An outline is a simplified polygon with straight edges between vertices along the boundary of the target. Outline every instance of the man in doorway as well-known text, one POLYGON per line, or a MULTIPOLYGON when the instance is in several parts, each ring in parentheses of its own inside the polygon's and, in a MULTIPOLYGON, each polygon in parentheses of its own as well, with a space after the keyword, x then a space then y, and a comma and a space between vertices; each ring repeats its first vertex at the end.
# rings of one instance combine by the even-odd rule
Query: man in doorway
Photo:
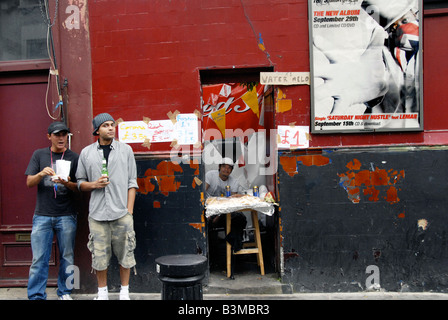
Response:
POLYGON ((218 197, 226 194, 226 186, 230 186, 230 189, 232 196, 240 196, 239 194, 242 190, 242 189, 237 180, 230 176, 233 170, 234 164, 231 158, 224 157, 221 162, 218 170, 211 170, 206 173, 205 180, 205 188, 207 197, 211 196, 218 197))
POLYGON ((60 300, 72 300, 71 295, 72 289, 67 286, 67 279, 70 275, 67 268, 74 265, 74 249, 77 221, 77 212, 74 199, 74 192, 78 192, 75 176, 79 155, 67 148, 67 142, 69 130, 63 122, 52 122, 48 128, 47 136, 51 143, 50 147, 39 149, 34 152, 25 173, 27 175, 26 184, 28 188, 37 187, 37 199, 33 219, 31 238, 31 243, 33 258, 29 274, 28 289, 28 299, 33 300, 45 300, 47 296, 45 292, 48 278, 49 262, 52 250, 53 235, 56 234, 60 255, 60 263, 58 277, 58 287, 57 294, 60 300), (69 162, 70 171, 68 177, 56 176, 56 160, 64 160, 69 162))
MULTIPOLYGON (((242 187, 239 185, 238 181, 231 176, 234 164, 231 158, 224 157, 219 165, 218 170, 212 170, 206 173, 205 180, 205 189, 207 197, 218 197, 226 195, 226 186, 230 186, 231 197, 241 197, 242 187)), ((231 232, 226 236, 226 240, 232 246, 232 250, 235 252, 239 251, 242 247, 243 235, 247 220, 245 216, 240 212, 235 212, 231 214, 231 232)), ((226 220, 222 218, 226 215, 219 215, 214 217, 213 217, 210 223, 212 227, 221 226, 224 222, 226 220)))
POLYGON ((129 286, 130 270, 136 263, 134 255, 135 241, 135 235, 133 223, 133 212, 136 190, 138 188, 136 164, 132 148, 128 145, 115 140, 115 120, 109 113, 103 113, 96 116, 93 120, 93 135, 99 135, 99 140, 81 150, 76 176, 78 180, 78 188, 82 191, 91 192, 89 207, 89 227, 90 231, 88 247, 92 254, 92 267, 96 272, 98 284, 98 300, 108 300, 107 271, 112 252, 112 248, 120 266, 120 277, 121 283, 120 300, 129 300, 129 286), (107 167, 107 174, 102 173, 103 161, 107 167))

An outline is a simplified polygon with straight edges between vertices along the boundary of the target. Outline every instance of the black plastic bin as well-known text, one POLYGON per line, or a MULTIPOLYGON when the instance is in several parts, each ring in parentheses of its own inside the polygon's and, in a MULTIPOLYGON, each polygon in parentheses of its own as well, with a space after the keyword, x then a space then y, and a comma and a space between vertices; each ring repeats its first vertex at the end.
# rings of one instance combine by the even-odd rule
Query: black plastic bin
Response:
POLYGON ((183 254, 181 255, 172 255, 159 257, 155 260, 158 276, 163 285, 162 290, 162 300, 202 300, 203 298, 202 281, 205 276, 205 273, 207 269, 207 258, 201 255, 187 254, 183 254))

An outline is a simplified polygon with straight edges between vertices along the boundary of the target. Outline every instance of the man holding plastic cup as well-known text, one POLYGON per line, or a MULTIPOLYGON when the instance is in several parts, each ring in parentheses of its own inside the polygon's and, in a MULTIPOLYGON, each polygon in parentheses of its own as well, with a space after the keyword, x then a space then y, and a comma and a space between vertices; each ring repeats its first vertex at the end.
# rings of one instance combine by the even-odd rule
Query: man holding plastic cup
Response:
POLYGON ((77 191, 77 185, 75 176, 79 155, 67 148, 67 142, 69 130, 63 122, 52 122, 48 128, 47 137, 51 143, 50 147, 39 149, 34 152, 25 173, 27 175, 26 184, 28 188, 37 187, 37 199, 34 213, 31 237, 31 244, 33 256, 32 264, 30 268, 28 286, 28 299, 33 300, 39 300, 46 299, 46 290, 49 266, 49 259, 51 254, 53 237, 56 234, 60 255, 57 296, 62 300, 73 300, 70 296, 72 288, 67 287, 67 279, 71 274, 66 272, 68 267, 74 264, 74 250, 77 220, 77 212, 73 193, 77 191), (57 161, 70 166, 69 175, 57 176, 56 167, 57 161))

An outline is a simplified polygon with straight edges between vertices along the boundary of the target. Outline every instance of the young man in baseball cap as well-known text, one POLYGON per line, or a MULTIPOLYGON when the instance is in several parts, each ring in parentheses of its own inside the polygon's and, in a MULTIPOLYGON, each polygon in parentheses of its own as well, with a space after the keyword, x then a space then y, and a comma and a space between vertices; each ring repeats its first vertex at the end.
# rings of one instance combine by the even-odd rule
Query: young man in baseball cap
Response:
POLYGON ((53 122, 48 126, 47 136, 52 146, 36 150, 33 154, 25 173, 27 177, 26 183, 28 188, 37 187, 37 199, 34 213, 31 237, 31 244, 33 256, 32 264, 30 268, 28 286, 28 299, 33 300, 44 300, 47 296, 45 291, 47 283, 49 267, 49 260, 52 250, 53 235, 56 234, 60 255, 57 296, 62 300, 72 300, 71 295, 72 289, 67 286, 67 279, 71 274, 67 268, 74 264, 74 249, 77 221, 77 212, 75 204, 74 194, 77 190, 76 180, 75 176, 79 155, 67 148, 67 142, 69 130, 64 122, 53 122), (70 173, 68 177, 56 176, 56 160, 70 161, 70 173))

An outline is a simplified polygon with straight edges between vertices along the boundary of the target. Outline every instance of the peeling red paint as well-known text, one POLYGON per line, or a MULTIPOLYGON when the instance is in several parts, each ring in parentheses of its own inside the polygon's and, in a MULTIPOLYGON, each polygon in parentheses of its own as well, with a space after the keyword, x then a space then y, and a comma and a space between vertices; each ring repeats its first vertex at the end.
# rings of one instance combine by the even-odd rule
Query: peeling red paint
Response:
POLYGON ((159 187, 159 192, 168 197, 169 192, 174 192, 178 190, 180 186, 181 182, 176 180, 175 172, 179 172, 182 173, 183 171, 180 165, 176 163, 169 161, 163 161, 158 164, 157 169, 148 169, 145 173, 145 178, 137 178, 139 187, 138 192, 143 194, 147 194, 155 190, 155 186, 152 181, 156 181, 159 187))
POLYGON ((202 233, 203 224, 201 223, 189 223, 190 226, 198 230, 202 233))
POLYGON ((387 191, 387 196, 384 198, 390 203, 395 203, 400 201, 399 197, 398 199, 398 194, 397 189, 393 186, 391 186, 387 191))
POLYGON ((347 189, 347 193, 350 200, 354 203, 359 203, 360 201, 360 199, 359 195, 360 189, 357 187, 350 187, 348 188, 347 189))
POLYGON ((151 182, 151 178, 145 177, 147 178, 137 178, 137 182, 139 186, 138 190, 136 191, 138 192, 145 195, 149 193, 154 191, 155 187, 151 182))
POLYGON ((203 215, 201 217, 201 223, 189 223, 190 226, 198 230, 202 233, 204 233, 203 234, 205 238, 205 219, 203 215))
POLYGON ((299 162, 303 165, 308 166, 324 166, 330 163, 330 158, 320 155, 305 155, 303 156, 292 157, 284 156, 280 156, 280 163, 283 169, 288 175, 292 177, 299 172, 297 167, 299 162))
POLYGON ((379 200, 379 195, 380 191, 375 188, 376 187, 370 186, 364 190, 364 195, 370 195, 370 196, 368 200, 371 201, 375 202, 379 200))
POLYGON ((354 175, 354 185, 357 186, 365 185, 366 187, 371 186, 389 185, 389 178, 388 174, 385 169, 380 169, 376 168, 375 171, 365 170, 359 172, 355 174, 354 175))
POLYGON ((297 168, 297 162, 295 157, 280 156, 280 163, 283 169, 288 175, 292 177, 296 174, 298 173, 297 168))
POLYGON ((160 178, 159 187, 159 191, 166 196, 168 196, 169 192, 176 192, 179 188, 181 183, 180 181, 176 181, 176 177, 174 176, 161 176, 163 177, 158 177, 160 178))
POLYGON ((327 157, 320 155, 303 155, 305 156, 300 156, 296 157, 297 161, 301 161, 303 165, 308 166, 313 166, 311 165, 318 166, 322 166, 326 165, 330 163, 330 159, 327 157))
POLYGON ((405 174, 404 170, 399 171, 392 169, 388 170, 376 168, 374 171, 366 170, 359 171, 361 168, 361 162, 357 159, 352 160, 354 161, 349 162, 346 166, 349 170, 345 173, 337 175, 340 177, 340 185, 346 189, 349 199, 354 203, 360 203, 360 196, 361 188, 363 188, 363 195, 370 196, 367 200, 374 202, 379 201, 381 190, 386 191, 386 196, 382 197, 389 203, 396 203, 400 201, 398 194, 398 190, 394 185, 402 179, 404 178, 405 174), (377 189, 383 186, 390 187, 387 189, 377 189))
POLYGON ((199 175, 199 165, 198 163, 190 162, 190 168, 195 169, 194 175, 197 175, 195 176, 199 175))
MULTIPOLYGON (((147 169, 144 178, 138 178, 137 180, 139 187, 137 191, 140 193, 145 195, 151 192, 160 193, 166 196, 168 196, 170 192, 177 192, 181 185, 181 181, 177 181, 178 177, 175 173, 183 173, 183 169, 177 162, 167 161, 162 161, 158 164, 156 169, 147 169), (156 188, 158 185, 158 191, 156 188)), ((192 161, 190 163, 190 168, 195 170, 194 174, 195 176, 199 175, 199 163, 192 161)), ((153 201, 153 208, 161 208, 161 203, 158 201, 153 201)), ((194 188, 201 183, 193 179, 192 186, 194 188)))
POLYGON ((370 171, 366 170, 359 172, 358 173, 354 175, 354 185, 359 186, 364 185, 369 186, 371 185, 370 178, 370 171))
POLYGON ((299 256, 299 254, 298 253, 293 251, 294 252, 290 252, 284 253, 284 260, 286 261, 291 258, 298 258, 299 256))
POLYGON ((354 159, 353 161, 348 163, 346 167, 351 170, 359 170, 361 168, 361 164, 359 160, 358 159, 354 159))

